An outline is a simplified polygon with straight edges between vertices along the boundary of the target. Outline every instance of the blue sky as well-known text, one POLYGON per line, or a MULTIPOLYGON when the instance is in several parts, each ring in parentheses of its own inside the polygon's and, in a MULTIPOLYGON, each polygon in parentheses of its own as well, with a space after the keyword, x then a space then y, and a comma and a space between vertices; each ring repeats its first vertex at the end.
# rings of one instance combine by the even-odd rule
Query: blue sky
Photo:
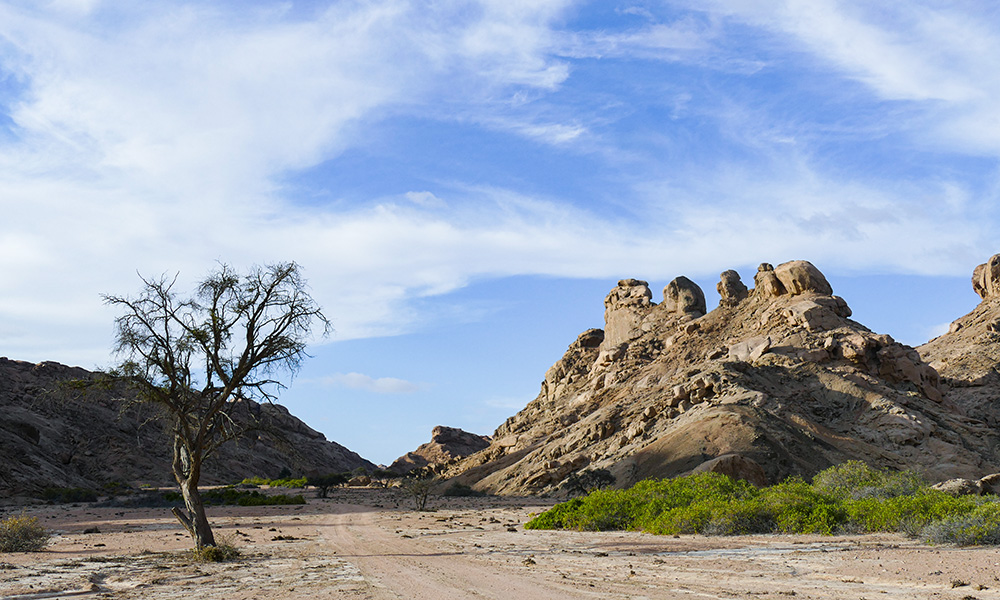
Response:
POLYGON ((282 398, 292 411, 339 442, 383 464, 426 440, 433 425, 448 424, 486 434, 534 397, 545 371, 579 332, 602 325, 602 298, 620 277, 646 278, 656 290, 683 273, 711 292, 722 269, 735 268, 750 282, 757 263, 806 258, 823 270, 863 324, 919 345, 977 303, 968 282, 973 267, 1000 250, 997 159, 1000 154, 1000 14, 988 2, 682 1, 551 1, 131 2, 104 0, 0 1, 0 355, 30 361, 53 360, 89 367, 109 365, 113 315, 99 295, 137 291, 138 274, 178 273, 188 285, 223 260, 237 267, 288 259, 301 263, 336 332, 312 347, 313 356, 282 398))

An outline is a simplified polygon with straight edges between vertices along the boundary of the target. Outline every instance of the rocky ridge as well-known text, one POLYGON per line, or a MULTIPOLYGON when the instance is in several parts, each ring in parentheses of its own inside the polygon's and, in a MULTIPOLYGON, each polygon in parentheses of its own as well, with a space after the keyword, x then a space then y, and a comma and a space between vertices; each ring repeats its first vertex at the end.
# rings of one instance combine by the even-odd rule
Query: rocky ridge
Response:
MULTIPOLYGON (((647 477, 678 476, 721 457, 733 457, 717 464, 739 465, 743 472, 755 472, 754 464, 771 483, 790 475, 809 476, 830 465, 856 458, 881 467, 919 469, 932 481, 997 472, 999 435, 987 424, 996 419, 983 394, 956 395, 953 370, 944 369, 945 379, 913 349, 850 319, 851 310, 818 269, 807 261, 792 261, 776 266, 761 264, 750 290, 735 271, 722 272, 717 288, 721 305, 707 313, 703 291, 686 277, 679 277, 665 286, 662 303, 656 304, 646 281, 622 279, 605 299, 605 329, 585 330, 546 374, 538 397, 497 429, 488 448, 444 469, 442 475, 486 491, 509 494, 556 492, 567 475, 588 468, 608 468, 623 486, 647 477)), ((987 290, 996 317, 968 316, 977 326, 959 325, 958 329, 985 343, 1000 335, 1000 284, 997 277, 980 277, 980 288, 987 290)), ((1000 364, 991 357, 983 361, 980 377, 1000 377, 985 367, 1000 364)), ((942 368, 962 361, 942 354, 935 364, 942 368)), ((1000 258, 995 269, 983 267, 976 273, 1000 274, 1000 258)))
POLYGON ((389 470, 402 474, 418 469, 446 464, 474 453, 489 446, 491 441, 489 437, 467 432, 461 429, 443 426, 437 426, 432 429, 431 441, 421 445, 414 451, 401 456, 390 465, 389 470))
MULTIPOLYGON (((87 380, 94 375, 85 369, 47 362, 37 364, 0 358, 0 497, 35 494, 46 486, 98 488, 107 483, 172 485, 170 443, 149 407, 128 407, 111 392, 93 392, 82 398, 61 384, 70 380, 87 380)), ((309 427, 281 405, 248 403, 247 407, 265 427, 254 437, 224 444, 206 463, 203 484, 233 483, 249 476, 277 477, 284 471, 298 475, 349 471, 360 466, 373 469, 373 464, 309 427)))

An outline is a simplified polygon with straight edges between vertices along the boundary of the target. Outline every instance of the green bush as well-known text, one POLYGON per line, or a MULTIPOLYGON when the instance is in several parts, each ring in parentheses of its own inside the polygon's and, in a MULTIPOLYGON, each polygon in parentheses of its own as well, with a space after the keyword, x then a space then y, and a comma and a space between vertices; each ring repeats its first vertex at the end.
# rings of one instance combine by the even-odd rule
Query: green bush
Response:
POLYGON ((927 540, 963 544, 1000 543, 1000 503, 970 496, 956 498, 928 487, 912 472, 877 471, 860 462, 855 461, 820 472, 809 485, 800 478, 790 478, 779 484, 761 489, 719 474, 705 473, 666 480, 645 480, 626 490, 601 490, 558 504, 525 524, 525 529, 642 530, 656 534, 676 534, 697 533, 720 535, 781 532, 830 534, 847 531, 870 532, 901 532, 912 536, 923 535, 927 540))
POLYGON ((38 523, 38 519, 34 517, 29 517, 23 514, 15 516, 0 521, 0 552, 37 552, 45 548, 50 537, 48 531, 38 523))
POLYGON ((1000 504, 996 501, 987 501, 966 514, 954 515, 933 523, 928 524, 923 530, 922 535, 929 543, 950 543, 962 546, 975 545, 1000 545, 1000 504))
POLYGON ((877 470, 860 461, 849 461, 842 464, 831 467, 817 474, 813 479, 812 485, 820 491, 840 499, 891 498, 914 494, 927 486, 919 475, 911 471, 891 471, 877 470))
POLYGON ((960 515, 967 514, 975 509, 979 498, 969 496, 957 497, 932 489, 926 488, 911 495, 891 498, 868 498, 846 502, 850 523, 856 530, 864 532, 899 532, 915 535, 928 525, 934 522, 960 515))

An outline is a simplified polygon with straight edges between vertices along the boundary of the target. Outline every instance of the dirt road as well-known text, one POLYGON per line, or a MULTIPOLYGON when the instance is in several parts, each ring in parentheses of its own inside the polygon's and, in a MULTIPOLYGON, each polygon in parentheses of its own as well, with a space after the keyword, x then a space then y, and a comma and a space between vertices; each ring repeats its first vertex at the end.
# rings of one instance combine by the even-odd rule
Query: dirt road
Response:
POLYGON ((633 532, 567 532, 525 531, 521 525, 544 506, 513 499, 438 499, 433 512, 410 511, 404 499, 382 490, 340 490, 332 500, 313 499, 306 507, 214 508, 210 514, 219 533, 232 539, 244 554, 239 561, 215 564, 193 562, 184 550, 189 544, 165 509, 125 509, 80 507, 35 507, 28 510, 57 533, 48 551, 31 554, 0 554, 0 598, 26 600, 57 598, 163 599, 197 597, 224 600, 282 600, 294 598, 377 600, 402 598, 442 600, 472 598, 533 600, 571 598, 690 599, 777 598, 852 600, 972 600, 1000 599, 1000 549, 933 547, 897 536, 807 537, 792 536, 700 537, 656 537, 633 532))

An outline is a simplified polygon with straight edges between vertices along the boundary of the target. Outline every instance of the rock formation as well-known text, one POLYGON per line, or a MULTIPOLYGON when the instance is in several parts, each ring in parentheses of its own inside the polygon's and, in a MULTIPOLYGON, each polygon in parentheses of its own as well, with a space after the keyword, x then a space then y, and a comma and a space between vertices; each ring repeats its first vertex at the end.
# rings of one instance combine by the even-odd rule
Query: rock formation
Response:
MULTIPOLYGON (((663 303, 653 303, 647 282, 624 278, 605 300, 606 329, 585 331, 546 374, 539 396, 498 428, 489 447, 448 467, 443 474, 481 490, 507 494, 558 493, 564 478, 583 469, 608 468, 623 486, 647 477, 675 476, 700 468, 730 472, 756 482, 776 482, 790 475, 810 476, 825 467, 855 458, 880 467, 917 469, 933 480, 977 477, 998 471, 1000 438, 993 426, 1000 418, 985 395, 958 399, 944 392, 954 387, 913 349, 852 321, 848 303, 836 296, 823 274, 808 261, 792 261, 774 267, 763 263, 754 277, 755 289, 748 290, 734 270, 724 272, 718 285, 721 305, 706 315, 702 291, 687 278, 678 278, 665 287, 663 303)), ((996 316, 968 317, 956 325, 959 332, 975 328, 974 339, 1000 340, 1000 296, 991 296, 987 302, 996 316)), ((980 365, 979 376, 1000 379, 992 367, 1000 363, 1000 350, 991 349, 991 357, 980 365)), ((949 354, 933 364, 968 364, 977 359, 949 354)), ((994 277, 979 276, 978 290, 1000 289, 994 277)))
POLYGON ((968 418, 970 424, 995 429, 1000 425, 1000 371, 1000 254, 992 256, 989 261, 975 268, 972 283, 973 290, 982 300, 974 310, 952 323, 948 333, 932 340, 918 349, 921 355, 939 374, 948 401, 957 406, 963 416, 968 418))
POLYGON ((472 454, 489 446, 491 441, 489 437, 467 432, 461 429, 442 426, 437 426, 432 430, 431 441, 420 446, 416 450, 398 458, 392 464, 389 469, 402 475, 416 469, 444 465, 455 460, 472 454))
MULTIPOLYGON (((82 398, 64 384, 70 380, 88 380, 93 374, 81 368, 46 362, 37 364, 0 358, 0 496, 32 495, 46 487, 82 487, 99 489, 105 483, 172 485, 170 443, 151 406, 130 406, 109 392, 93 392, 82 398)), ((348 471, 360 466, 374 468, 373 464, 308 427, 281 405, 248 403, 246 409, 254 413, 264 427, 255 437, 224 444, 207 462, 202 481, 206 484, 234 483, 250 476, 278 477, 284 470, 297 475, 348 471)))

